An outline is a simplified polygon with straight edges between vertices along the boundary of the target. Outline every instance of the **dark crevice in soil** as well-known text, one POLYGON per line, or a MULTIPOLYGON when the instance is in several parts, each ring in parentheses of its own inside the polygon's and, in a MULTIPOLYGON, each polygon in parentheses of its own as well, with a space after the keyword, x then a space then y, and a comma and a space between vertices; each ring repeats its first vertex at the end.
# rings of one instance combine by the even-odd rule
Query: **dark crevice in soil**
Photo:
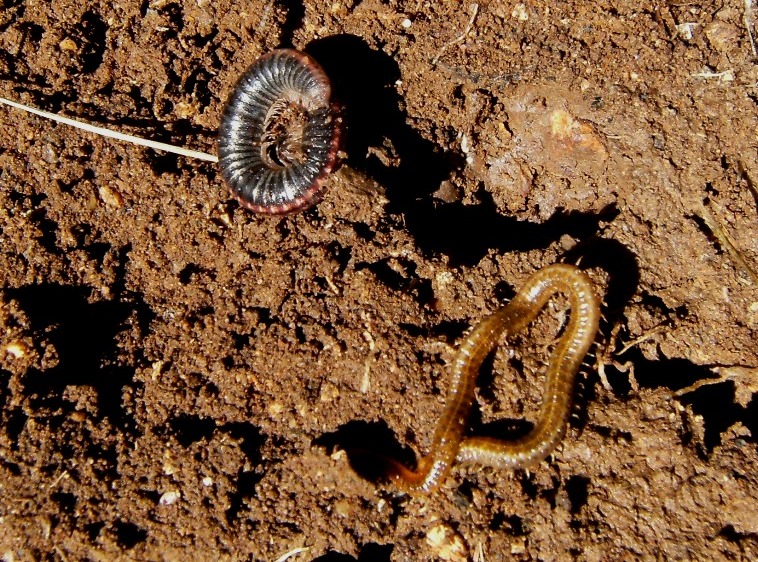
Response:
POLYGON ((473 492, 475 488, 475 484, 468 480, 465 480, 457 486, 453 493, 453 503, 462 509, 465 509, 471 506, 473 502, 473 492))
POLYGON ((137 525, 133 523, 120 521, 113 524, 116 535, 116 540, 121 547, 128 549, 134 548, 138 544, 145 541, 148 536, 148 532, 137 525))
POLYGON ((403 322, 398 324, 398 328, 400 328, 410 336, 414 337, 423 336, 432 339, 446 338, 447 342, 452 343, 457 342, 463 334, 471 326, 467 322, 451 320, 447 321, 437 322, 439 323, 421 326, 403 322))
POLYGON ((280 47, 292 48, 294 34, 302 27, 305 15, 305 6, 303 2, 299 0, 292 0, 284 1, 280 0, 276 2, 285 12, 285 16, 284 21, 281 26, 280 37, 280 47))
POLYGON ((100 533, 105 526, 105 522, 95 522, 89 523, 84 525, 84 528, 88 535, 91 541, 95 541, 99 537, 100 533))
POLYGON ((73 513, 77 502, 77 497, 73 493, 61 492, 54 492, 50 495, 50 499, 55 502, 62 513, 71 514, 73 513))
POLYGON ((161 41, 166 42, 176 39, 180 34, 184 27, 184 21, 183 8, 181 4, 169 3, 171 4, 165 4, 156 10, 163 15, 164 14, 167 26, 163 26, 161 38, 161 41))
POLYGON ((230 505, 225 514, 227 522, 231 524, 236 521, 243 507, 245 499, 253 496, 255 492, 255 487, 262 479, 273 463, 267 463, 264 469, 262 462, 261 450, 267 440, 267 436, 261 432, 259 428, 249 423, 231 423, 223 426, 222 430, 226 432, 232 437, 240 441, 240 448, 247 458, 250 466, 255 467, 251 470, 241 466, 237 476, 236 491, 230 495, 230 505))
POLYGON ((358 558, 334 551, 330 551, 319 557, 312 560, 312 562, 389 562, 394 548, 394 544, 388 544, 368 543, 362 547, 359 553, 358 558))
POLYGON ((555 509, 556 505, 556 499, 558 495, 559 490, 561 486, 561 482, 558 476, 554 475, 550 477, 552 486, 545 488, 541 489, 540 493, 540 497, 548 501, 549 504, 552 509, 555 509))
POLYGON ((4 425, 5 431, 14 447, 18 445, 18 438, 23 430, 28 417, 21 408, 14 408, 8 412, 5 420, 4 421, 4 425))
POLYGON ((138 318, 153 317, 146 304, 138 300, 88 302, 92 292, 90 288, 50 284, 41 284, 5 290, 8 297, 17 300, 29 319, 32 330, 44 335, 58 354, 58 364, 48 369, 30 369, 22 379, 24 391, 34 409, 47 408, 51 412, 72 410, 72 403, 62 398, 66 387, 80 385, 94 388, 97 393, 97 418, 108 417, 114 425, 132 432, 134 424, 121 408, 123 386, 133 386, 134 367, 120 363, 117 335, 127 328, 126 323, 136 310, 138 318))
POLYGON ((587 503, 589 496, 590 479, 588 477, 580 475, 572 475, 565 481, 565 487, 569 498, 570 506, 570 513, 576 516, 587 503))
POLYGON ((721 529, 717 535, 723 537, 732 542, 738 543, 748 540, 754 543, 758 538, 758 533, 752 533, 748 532, 746 533, 737 531, 732 524, 728 524, 721 529))
POLYGON ((232 524, 237 520, 244 504, 244 500, 254 495, 255 486, 262 480, 264 474, 254 471, 240 469, 237 475, 236 492, 229 495, 229 507, 226 511, 225 515, 227 523, 232 524))
POLYGON ((222 425, 220 429, 234 438, 241 441, 240 448, 252 465, 257 465, 261 463, 261 450, 268 438, 260 429, 251 423, 237 422, 233 422, 222 425))
POLYGON ((10 381, 13 374, 5 369, 0 368, 0 411, 5 411, 6 400, 11 394, 10 381))
POLYGON ((535 482, 535 478, 534 474, 521 470, 520 470, 515 472, 517 482, 519 483, 524 494, 531 500, 535 500, 538 496, 540 491, 539 487, 535 482))
POLYGON ((493 517, 489 524, 489 529, 493 531, 499 531, 501 530, 512 536, 523 536, 527 534, 525 527, 525 524, 522 518, 515 514, 506 514, 502 512, 498 512, 493 517))
MULTIPOLYGON (((735 402, 735 389, 733 380, 721 383, 705 385, 679 398, 682 403, 690 405, 694 413, 703 417, 705 428, 703 444, 709 454, 714 448, 722 443, 721 434, 740 420, 747 427, 751 426, 755 427, 755 411, 752 412, 752 420, 750 410, 741 406, 735 402)), ((757 442, 758 438, 754 432, 750 435, 743 438, 748 441, 757 442)))
POLYGON ((189 447, 191 444, 204 439, 209 439, 217 427, 216 423, 213 419, 187 414, 183 414, 169 420, 169 425, 177 441, 185 448, 189 447))
MULTIPOLYGON (((198 67, 193 70, 183 84, 183 90, 185 95, 189 95, 196 100, 202 107, 206 107, 211 104, 212 99, 211 90, 208 85, 213 76, 204 68, 198 67)), ((209 40, 211 38, 204 38, 209 40)))
POLYGON ((184 161, 180 162, 180 157, 176 154, 153 151, 146 160, 153 173, 157 176, 167 174, 179 177, 183 165, 185 165, 184 161))
POLYGON ((14 24, 16 24, 18 19, 24 16, 25 8, 25 0, 4 0, 2 3, 2 7, 6 12, 6 22, 0 26, 0 33, 4 32, 14 24), (15 9, 15 13, 11 14, 11 9, 15 9))
POLYGON ((373 483, 385 481, 390 473, 391 467, 386 459, 393 459, 410 467, 415 466, 415 455, 410 448, 400 446, 399 441, 385 421, 371 422, 356 420, 342 425, 334 432, 327 433, 314 440, 312 445, 326 448, 327 454, 331 454, 336 448, 346 451, 351 466, 359 476, 373 483))
MULTIPOLYGON (((60 179, 56 179, 56 184, 62 193, 71 193, 75 187, 84 181, 91 181, 95 179, 95 175, 93 169, 84 169, 82 175, 69 181, 64 181, 60 179)), ((86 157, 82 157, 81 160, 86 161, 86 157)), ((78 150, 83 151, 84 145, 78 150)), ((88 151, 88 156, 92 152, 88 151)))
POLYGON ((413 295, 416 301, 423 306, 432 302, 434 295, 431 280, 419 277, 416 273, 416 264, 409 260, 399 260, 395 258, 386 258, 372 263, 362 262, 355 265, 355 271, 367 269, 375 275, 377 280, 396 291, 403 292, 413 295), (390 264, 396 264, 395 268, 390 264))
POLYGON ((106 35, 108 27, 101 17, 93 11, 87 11, 82 16, 80 22, 68 33, 77 45, 77 58, 72 58, 76 63, 66 69, 70 75, 85 74, 93 74, 103 62, 104 55, 106 48, 106 35))

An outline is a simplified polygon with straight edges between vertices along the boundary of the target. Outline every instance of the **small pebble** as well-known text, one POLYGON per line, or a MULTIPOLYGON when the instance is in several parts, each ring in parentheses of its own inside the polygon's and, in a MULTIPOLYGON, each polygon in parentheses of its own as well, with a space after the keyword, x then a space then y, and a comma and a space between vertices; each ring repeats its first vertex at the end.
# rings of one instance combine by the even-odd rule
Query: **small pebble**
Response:
POLYGON ((455 562, 464 562, 468 560, 468 553, 466 545, 461 535, 454 530, 450 525, 443 523, 439 523, 428 531, 426 537, 426 542, 430 546, 436 557, 441 560, 455 562))
POLYGON ((520 3, 515 5, 512 11, 511 16, 516 19, 520 21, 527 21, 529 17, 526 8, 525 4, 520 3))
POLYGON ((170 491, 165 493, 160 497, 159 502, 160 505, 171 505, 177 501, 181 496, 180 492, 176 491, 170 491))
POLYGON ((20 358, 26 355, 27 351, 27 346, 22 342, 11 342, 5 346, 5 351, 9 354, 15 358, 20 358))
POLYGON ((60 50, 72 52, 77 50, 77 44, 70 38, 67 37, 60 41, 59 46, 60 50))
POLYGON ((123 206, 123 198, 117 190, 106 185, 99 186, 99 195, 102 201, 108 206, 114 208, 119 208, 123 206))
POLYGON ((339 397, 340 393, 339 389, 333 383, 327 382, 322 385, 320 393, 320 402, 330 402, 339 397))

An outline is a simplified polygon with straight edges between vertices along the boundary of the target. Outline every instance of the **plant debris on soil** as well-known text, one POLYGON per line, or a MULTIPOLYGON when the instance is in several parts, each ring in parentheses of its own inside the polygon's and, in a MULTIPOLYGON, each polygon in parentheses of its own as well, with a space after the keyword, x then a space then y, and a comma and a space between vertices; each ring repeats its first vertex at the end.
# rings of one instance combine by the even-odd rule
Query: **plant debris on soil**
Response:
MULTIPOLYGON (((0 560, 461 560, 758 559, 758 284, 758 75, 754 2, 449 2, 376 0, 282 1, 5 0, 0 11, 0 96, 112 129, 212 153, 223 104, 241 73, 262 54, 280 46, 305 50, 324 67, 344 108, 346 161, 321 204, 301 214, 279 218, 254 215, 236 204, 214 165, 96 136, 1 106, 0 125, 0 560), (456 466, 444 485, 431 495, 406 495, 360 471, 349 450, 359 446, 412 464, 427 449, 449 385, 447 366, 465 330, 509 299, 535 270, 558 261, 581 264, 603 297, 601 331, 580 376, 569 432, 555 454, 527 472, 456 466)), ((565 318, 565 302, 558 298, 524 335, 501 347, 482 370, 470 433, 507 436, 524 433, 539 408, 544 364, 565 318)))

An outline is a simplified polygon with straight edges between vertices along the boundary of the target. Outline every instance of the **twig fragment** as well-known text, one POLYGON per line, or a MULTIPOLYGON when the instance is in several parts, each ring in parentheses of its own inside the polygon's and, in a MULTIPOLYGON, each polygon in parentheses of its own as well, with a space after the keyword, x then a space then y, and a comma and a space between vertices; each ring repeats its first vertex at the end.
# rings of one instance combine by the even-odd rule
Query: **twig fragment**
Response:
POLYGON ((690 74, 692 78, 714 79, 718 79, 719 82, 730 82, 734 80, 734 70, 732 69, 727 70, 719 72, 714 71, 706 68, 697 73, 690 74))
POLYGON ((702 203, 700 207, 700 211, 699 216, 710 230, 724 249, 726 249, 730 256, 750 277, 755 284, 758 285, 758 274, 747 262, 740 251, 736 247, 726 232, 708 208, 706 204, 702 203))
POLYGON ((695 391, 702 387, 722 383, 726 381, 733 381, 735 388, 735 402, 744 408, 748 406, 754 395, 758 390, 758 367, 739 365, 733 365, 729 366, 717 366, 711 367, 711 371, 715 374, 714 378, 701 379, 688 386, 673 392, 673 396, 679 398, 695 391))
POLYGON ((278 558, 277 558, 275 562, 284 562, 294 556, 298 554, 304 553, 310 550, 310 547, 299 547, 291 550, 287 552, 278 558))
POLYGON ((431 65, 436 65, 443 53, 451 46, 464 40, 471 30, 473 26, 479 10, 479 4, 474 2, 471 6, 471 17, 464 31, 459 36, 445 44, 431 61, 431 65))
POLYGON ((756 48, 756 44, 753 33, 752 17, 753 9, 753 0, 744 0, 745 9, 744 12, 744 21, 748 36, 751 47, 753 58, 758 57, 758 52, 756 48))

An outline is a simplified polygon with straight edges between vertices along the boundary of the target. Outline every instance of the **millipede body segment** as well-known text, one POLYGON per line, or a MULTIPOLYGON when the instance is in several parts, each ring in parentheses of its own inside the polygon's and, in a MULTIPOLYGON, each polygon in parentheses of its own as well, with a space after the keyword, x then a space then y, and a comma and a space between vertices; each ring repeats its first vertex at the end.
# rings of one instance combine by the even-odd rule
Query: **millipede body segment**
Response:
POLYGON ((342 130, 342 121, 336 106, 331 99, 331 87, 328 78, 320 66, 308 55, 292 49, 277 49, 259 58, 242 76, 226 104, 221 120, 218 139, 219 166, 223 177, 240 203, 252 211, 269 214, 286 214, 303 210, 320 201, 323 195, 324 179, 338 166, 338 154, 342 130))
POLYGON ((385 459, 389 466, 389 475, 402 489, 428 492, 442 482, 454 463, 473 463, 500 468, 523 468, 535 464, 549 455, 565 435, 576 374, 597 332, 600 314, 600 306, 592 283, 585 273, 572 265, 554 264, 537 271, 509 303, 479 323, 461 343, 451 369, 452 379, 445 407, 437 426, 428 455, 420 459, 415 471, 392 459, 385 459), (570 309, 568 324, 549 360, 546 375, 546 386, 538 419, 531 431, 522 438, 510 441, 480 437, 463 438, 474 397, 476 380, 482 362, 495 346, 503 333, 512 335, 523 329, 536 317, 552 296, 560 292, 568 297, 570 309))

